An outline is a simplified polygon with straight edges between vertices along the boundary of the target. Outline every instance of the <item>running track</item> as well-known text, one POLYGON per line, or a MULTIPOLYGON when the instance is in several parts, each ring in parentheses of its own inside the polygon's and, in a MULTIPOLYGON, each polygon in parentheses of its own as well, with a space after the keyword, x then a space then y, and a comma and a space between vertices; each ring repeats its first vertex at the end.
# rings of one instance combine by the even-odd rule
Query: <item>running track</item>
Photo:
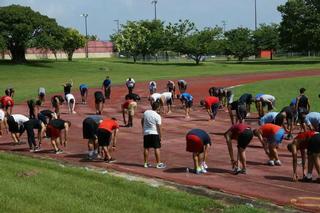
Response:
MULTIPOLYGON (((119 171, 141 175, 153 178, 158 178, 183 184, 206 187, 237 195, 268 200, 280 205, 293 205, 298 208, 315 212, 320 212, 320 184, 312 183, 291 183, 292 170, 290 154, 286 150, 286 145, 289 141, 285 141, 278 154, 284 166, 278 167, 271 167, 266 165, 267 158, 256 138, 251 143, 247 150, 247 160, 248 174, 235 176, 230 172, 231 166, 226 144, 221 133, 225 132, 230 125, 229 117, 226 112, 220 110, 215 121, 208 121, 208 114, 198 106, 200 98, 208 95, 208 88, 212 86, 231 86, 264 80, 305 76, 320 76, 320 70, 310 70, 306 71, 276 72, 269 73, 230 75, 212 77, 200 77, 186 79, 188 83, 188 90, 195 98, 195 106, 191 114, 191 119, 187 120, 184 117, 184 112, 177 100, 172 114, 163 116, 163 142, 161 152, 161 158, 167 164, 167 168, 163 170, 152 168, 147 169, 143 168, 143 154, 142 131, 140 125, 140 119, 143 111, 149 108, 147 100, 147 82, 136 84, 135 93, 143 97, 138 106, 133 128, 120 128, 117 149, 112 155, 117 159, 117 163, 109 164, 100 161, 90 162, 85 160, 87 147, 86 141, 82 139, 82 121, 86 116, 94 113, 93 89, 89 90, 89 105, 76 104, 77 115, 68 115, 66 105, 62 109, 62 118, 72 121, 68 147, 64 149, 64 154, 56 155, 52 153, 49 140, 44 140, 42 150, 38 153, 29 153, 26 144, 18 146, 11 146, 11 138, 6 135, 0 138, 0 149, 35 156, 44 156, 65 161, 82 166, 91 166, 114 169, 119 171), (213 146, 210 151, 208 165, 209 165, 208 174, 202 175, 186 174, 186 168, 193 166, 191 155, 185 151, 185 134, 191 129, 197 127, 208 131, 213 141, 213 146)), ((103 115, 107 117, 117 117, 122 125, 122 118, 120 106, 127 91, 124 85, 112 86, 112 99, 106 102, 103 115)), ((13 113, 28 113, 26 105, 16 105, 13 113)), ((158 91, 163 92, 167 81, 157 81, 158 91)), ((81 102, 77 88, 73 88, 77 101, 81 102)), ((150 156, 150 162, 154 163, 153 152, 150 156)), ((48 100, 43 108, 50 108, 48 100)), ((252 127, 256 126, 256 122, 251 121, 252 127)), ((26 132, 21 140, 26 141, 26 132)))

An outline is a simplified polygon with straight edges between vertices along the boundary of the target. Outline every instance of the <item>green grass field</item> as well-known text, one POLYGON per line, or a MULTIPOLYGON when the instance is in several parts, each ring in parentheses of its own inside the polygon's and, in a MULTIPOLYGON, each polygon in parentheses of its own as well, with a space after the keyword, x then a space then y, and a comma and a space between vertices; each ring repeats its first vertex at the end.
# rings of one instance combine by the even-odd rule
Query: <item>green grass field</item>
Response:
POLYGON ((310 98, 311 110, 312 111, 320 112, 320 100, 318 96, 320 93, 320 86, 319 77, 312 77, 304 77, 285 79, 281 79, 264 81, 245 85, 238 87, 234 89, 235 97, 238 98, 241 94, 246 93, 250 93, 255 94, 260 93, 271 94, 276 97, 276 111, 280 111, 284 106, 288 106, 291 100, 297 97, 299 93, 299 89, 302 87, 306 88, 306 95, 310 98))
POLYGON ((163 79, 172 79, 195 76, 218 75, 241 73, 269 72, 276 71, 292 70, 315 69, 320 68, 320 58, 302 58, 300 59, 281 59, 272 61, 264 60, 251 61, 240 63, 233 61, 225 61, 221 60, 206 62, 197 66, 192 62, 182 62, 176 63, 170 62, 148 63, 140 63, 134 64, 130 61, 117 59, 100 59, 76 60, 72 62, 62 61, 32 61, 25 65, 13 65, 8 61, 0 61, 0 92, 9 86, 13 87, 17 90, 15 98, 18 102, 32 97, 36 97, 38 87, 45 87, 48 93, 61 92, 62 88, 61 84, 73 78, 76 88, 82 83, 87 83, 91 87, 100 87, 106 75, 110 76, 114 84, 124 83, 125 79, 132 76, 136 81, 141 81, 163 79))
POLYGON ((208 198, 189 194, 184 192, 172 190, 161 187, 154 188, 143 183, 132 181, 128 181, 124 179, 92 171, 88 171, 84 169, 66 166, 61 166, 55 162, 44 160, 39 160, 11 154, 0 153, 0 171, 1 175, 0 188, 0 212, 18 212, 31 213, 44 212, 48 213, 53 212, 119 212, 183 212, 265 212, 265 211, 243 206, 235 206, 227 207, 218 202, 208 198))

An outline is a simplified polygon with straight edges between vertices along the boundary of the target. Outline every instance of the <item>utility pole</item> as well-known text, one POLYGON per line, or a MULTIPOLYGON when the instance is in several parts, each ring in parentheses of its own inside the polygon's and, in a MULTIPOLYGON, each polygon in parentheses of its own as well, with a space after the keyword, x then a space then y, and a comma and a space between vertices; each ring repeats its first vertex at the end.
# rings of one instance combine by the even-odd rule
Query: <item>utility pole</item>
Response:
POLYGON ((255 8, 255 30, 257 30, 257 2, 258 1, 254 0, 255 6, 254 4, 255 8))
POLYGON ((86 38, 85 53, 87 59, 88 57, 88 37, 87 26, 87 22, 88 14, 81 14, 81 16, 85 18, 85 32, 86 38))
POLYGON ((157 6, 158 0, 154 0, 150 3, 154 4, 154 13, 155 17, 154 20, 157 20, 157 6))
POLYGON ((117 19, 113 21, 116 22, 117 28, 117 33, 121 32, 120 31, 120 23, 119 19, 117 19))
POLYGON ((223 29, 224 34, 226 31, 226 21, 224 20, 222 21, 223 29))

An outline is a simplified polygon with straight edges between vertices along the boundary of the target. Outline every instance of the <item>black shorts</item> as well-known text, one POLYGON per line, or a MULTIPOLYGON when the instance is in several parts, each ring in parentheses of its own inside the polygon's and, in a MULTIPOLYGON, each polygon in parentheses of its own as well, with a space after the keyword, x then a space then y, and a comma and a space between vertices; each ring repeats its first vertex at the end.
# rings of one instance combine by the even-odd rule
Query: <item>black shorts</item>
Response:
POLYGON ((172 98, 171 98, 167 100, 166 103, 168 105, 172 105, 172 98))
POLYGON ((319 154, 320 152, 320 134, 315 134, 317 135, 312 136, 309 141, 308 148, 307 147, 308 151, 308 154, 319 154))
POLYGON ((155 148, 153 149, 161 148, 161 143, 160 143, 161 141, 159 135, 155 135, 151 134, 149 135, 144 135, 144 148, 155 148))
POLYGON ((80 90, 81 96, 83 96, 87 93, 88 89, 87 88, 83 88, 80 90))
POLYGON ((10 115, 7 119, 7 121, 9 132, 14 133, 19 133, 19 126, 17 122, 15 122, 14 118, 11 116, 10 115))
POLYGON ((193 105, 193 101, 185 101, 185 104, 186 108, 191 108, 193 105))
POLYGON ((97 104, 101 103, 105 103, 105 99, 103 93, 101 92, 95 92, 94 97, 95 95, 95 103, 97 104))
POLYGON ((238 101, 235 101, 230 104, 231 108, 231 110, 237 110, 238 108, 238 101))
POLYGON ((246 118, 247 114, 247 109, 245 104, 239 104, 236 111, 237 117, 239 120, 242 120, 246 118))
POLYGON ((83 138, 86 139, 96 139, 97 137, 97 132, 98 126, 96 122, 92 119, 90 118, 86 118, 83 122, 83 138))
POLYGON ((112 133, 104 129, 102 129, 98 128, 97 132, 98 142, 99 146, 109 146, 110 144, 111 139, 112 137, 112 133))
POLYGON ((251 141, 253 137, 253 133, 251 129, 247 129, 243 131, 238 137, 237 143, 238 141, 237 147, 240 148, 245 149, 251 141))

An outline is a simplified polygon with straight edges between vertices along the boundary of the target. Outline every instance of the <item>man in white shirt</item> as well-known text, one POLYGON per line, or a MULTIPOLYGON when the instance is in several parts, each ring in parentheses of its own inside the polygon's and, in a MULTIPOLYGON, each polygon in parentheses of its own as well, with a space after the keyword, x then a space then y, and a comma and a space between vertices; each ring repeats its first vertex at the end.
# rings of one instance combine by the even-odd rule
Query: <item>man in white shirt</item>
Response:
POLYGON ((129 77, 126 81, 126 85, 128 89, 129 93, 132 93, 135 86, 135 80, 134 79, 130 77, 130 79, 129 77))
POLYGON ((74 111, 75 107, 75 99, 73 95, 69 93, 69 94, 66 95, 66 98, 68 107, 69 113, 75 114, 76 112, 74 111))
POLYGON ((256 97, 256 103, 257 111, 259 112, 259 116, 262 117, 264 114, 264 107, 267 106, 268 108, 267 112, 268 111, 269 112, 274 109, 275 109, 275 100, 276 100, 274 96, 267 94, 263 94, 258 97, 256 97))
POLYGON ((10 132, 15 144, 19 144, 20 142, 20 138, 23 133, 25 130, 24 126, 23 124, 28 121, 29 121, 29 118, 21 114, 12 114, 10 117, 9 115, 6 121, 8 125, 9 132, 10 132))
POLYGON ((171 113, 171 108, 173 101, 173 96, 171 92, 163 92, 161 95, 160 100, 160 104, 162 108, 163 112, 164 113, 165 113, 164 106, 165 105, 167 105, 167 109, 168 109, 167 113, 171 113))
POLYGON ((144 167, 147 168, 152 166, 148 163, 149 149, 152 148, 155 150, 155 155, 157 163, 156 168, 161 169, 165 168, 166 166, 165 164, 160 161, 160 157, 161 139, 162 135, 161 124, 161 117, 157 112, 160 106, 159 102, 156 102, 152 103, 152 110, 148 110, 144 112, 141 122, 143 128, 144 140, 144 167))

